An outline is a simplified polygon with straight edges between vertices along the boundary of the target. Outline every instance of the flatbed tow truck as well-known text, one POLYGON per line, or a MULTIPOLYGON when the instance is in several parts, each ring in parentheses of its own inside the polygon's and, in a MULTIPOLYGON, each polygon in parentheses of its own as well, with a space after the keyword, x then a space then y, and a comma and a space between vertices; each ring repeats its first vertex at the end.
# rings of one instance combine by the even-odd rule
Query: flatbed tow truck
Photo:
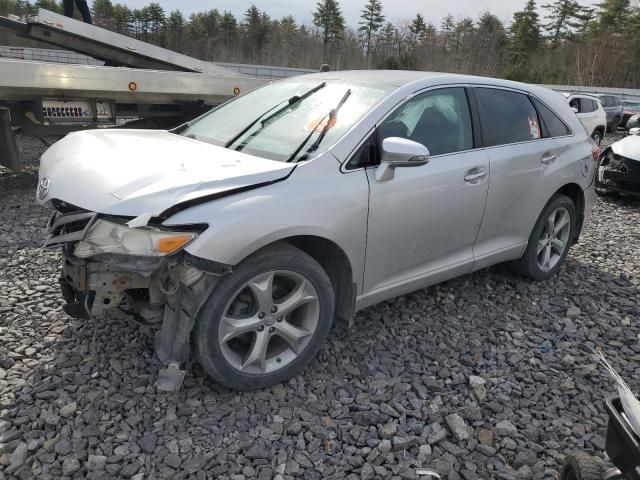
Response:
POLYGON ((26 136, 63 136, 73 131, 92 128, 121 126, 126 120, 136 119, 124 127, 171 128, 191 119, 237 95, 267 83, 267 80, 249 77, 213 64, 181 54, 43 9, 39 9, 37 14, 24 18, 0 16, 0 28, 11 31, 17 35, 87 55, 103 62, 105 66, 64 64, 8 59, 0 59, 0 164, 16 171, 22 169, 14 134, 15 130, 26 136))

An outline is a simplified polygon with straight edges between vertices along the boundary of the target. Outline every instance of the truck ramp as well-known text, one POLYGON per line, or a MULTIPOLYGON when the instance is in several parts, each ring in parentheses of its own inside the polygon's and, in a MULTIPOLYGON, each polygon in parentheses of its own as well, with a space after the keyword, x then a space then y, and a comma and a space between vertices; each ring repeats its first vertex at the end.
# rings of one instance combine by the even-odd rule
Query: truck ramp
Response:
POLYGON ((105 66, 123 66, 132 68, 189 72, 231 76, 241 76, 237 72, 157 46, 58 14, 41 8, 36 15, 29 16, 25 19, 0 17, 0 28, 11 30, 20 36, 36 40, 84 54, 105 62, 105 66))

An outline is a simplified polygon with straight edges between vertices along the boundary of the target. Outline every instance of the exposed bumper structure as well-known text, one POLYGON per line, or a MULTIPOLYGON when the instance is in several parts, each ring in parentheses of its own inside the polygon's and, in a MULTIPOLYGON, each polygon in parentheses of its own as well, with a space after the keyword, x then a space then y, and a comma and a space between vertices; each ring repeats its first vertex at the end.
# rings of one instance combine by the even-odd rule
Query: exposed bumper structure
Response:
POLYGON ((216 284, 219 277, 227 273, 227 269, 196 258, 182 252, 168 257, 141 257, 125 255, 105 254, 85 259, 74 256, 72 252, 99 215, 65 204, 59 206, 49 222, 45 247, 62 247, 63 255, 62 273, 59 280, 62 293, 67 303, 64 307, 65 312, 74 318, 99 320, 108 315, 124 316, 140 324, 157 329, 155 344, 158 357, 168 369, 161 371, 157 387, 162 390, 174 390, 179 388, 183 374, 177 366, 188 359, 190 354, 190 336, 198 310, 216 284))
POLYGON ((596 187, 601 190, 617 192, 640 196, 640 161, 634 160, 615 153, 610 149, 607 149, 602 156, 598 167, 596 187))

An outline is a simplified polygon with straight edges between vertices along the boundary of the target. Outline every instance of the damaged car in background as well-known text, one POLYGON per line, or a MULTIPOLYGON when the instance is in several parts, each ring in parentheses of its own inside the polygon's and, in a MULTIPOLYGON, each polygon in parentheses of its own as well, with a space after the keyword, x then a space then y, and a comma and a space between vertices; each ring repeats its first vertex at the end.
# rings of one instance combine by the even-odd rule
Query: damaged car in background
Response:
POLYGON ((598 166, 596 186, 596 190, 599 194, 610 192, 624 193, 629 195, 640 196, 640 128, 633 128, 629 131, 630 135, 612 144, 603 150, 598 166))
POLYGON ((594 197, 594 176, 599 150, 563 97, 544 88, 495 79, 420 72, 363 71, 322 73, 291 78, 251 91, 172 131, 102 130, 75 132, 52 146, 41 159, 37 201, 56 210, 49 223, 46 246, 63 249, 61 284, 68 315, 98 321, 113 312, 157 328, 155 352, 180 383, 179 364, 193 355, 213 379, 234 389, 260 388, 286 380, 307 365, 321 349, 335 318, 351 323, 356 312, 370 305, 504 261, 530 279, 543 280, 557 273, 590 213, 594 197))

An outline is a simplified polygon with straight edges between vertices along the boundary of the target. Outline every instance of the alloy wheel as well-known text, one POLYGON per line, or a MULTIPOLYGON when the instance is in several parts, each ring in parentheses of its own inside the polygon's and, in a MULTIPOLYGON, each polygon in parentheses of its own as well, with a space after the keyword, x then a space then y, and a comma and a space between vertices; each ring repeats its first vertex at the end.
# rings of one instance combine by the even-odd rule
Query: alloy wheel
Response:
POLYGON ((320 313, 318 293, 312 283, 302 275, 293 271, 279 270, 263 273, 253 278, 242 286, 233 297, 225 309, 219 324, 218 341, 220 349, 226 361, 235 369, 245 374, 267 374, 280 369, 294 361, 308 346, 318 326, 320 313))
POLYGON ((571 230, 571 217, 569 211, 563 207, 559 207, 552 212, 548 217, 538 243, 537 252, 537 262, 540 269, 545 272, 551 271, 558 263, 562 258, 569 244, 569 238, 571 230))

